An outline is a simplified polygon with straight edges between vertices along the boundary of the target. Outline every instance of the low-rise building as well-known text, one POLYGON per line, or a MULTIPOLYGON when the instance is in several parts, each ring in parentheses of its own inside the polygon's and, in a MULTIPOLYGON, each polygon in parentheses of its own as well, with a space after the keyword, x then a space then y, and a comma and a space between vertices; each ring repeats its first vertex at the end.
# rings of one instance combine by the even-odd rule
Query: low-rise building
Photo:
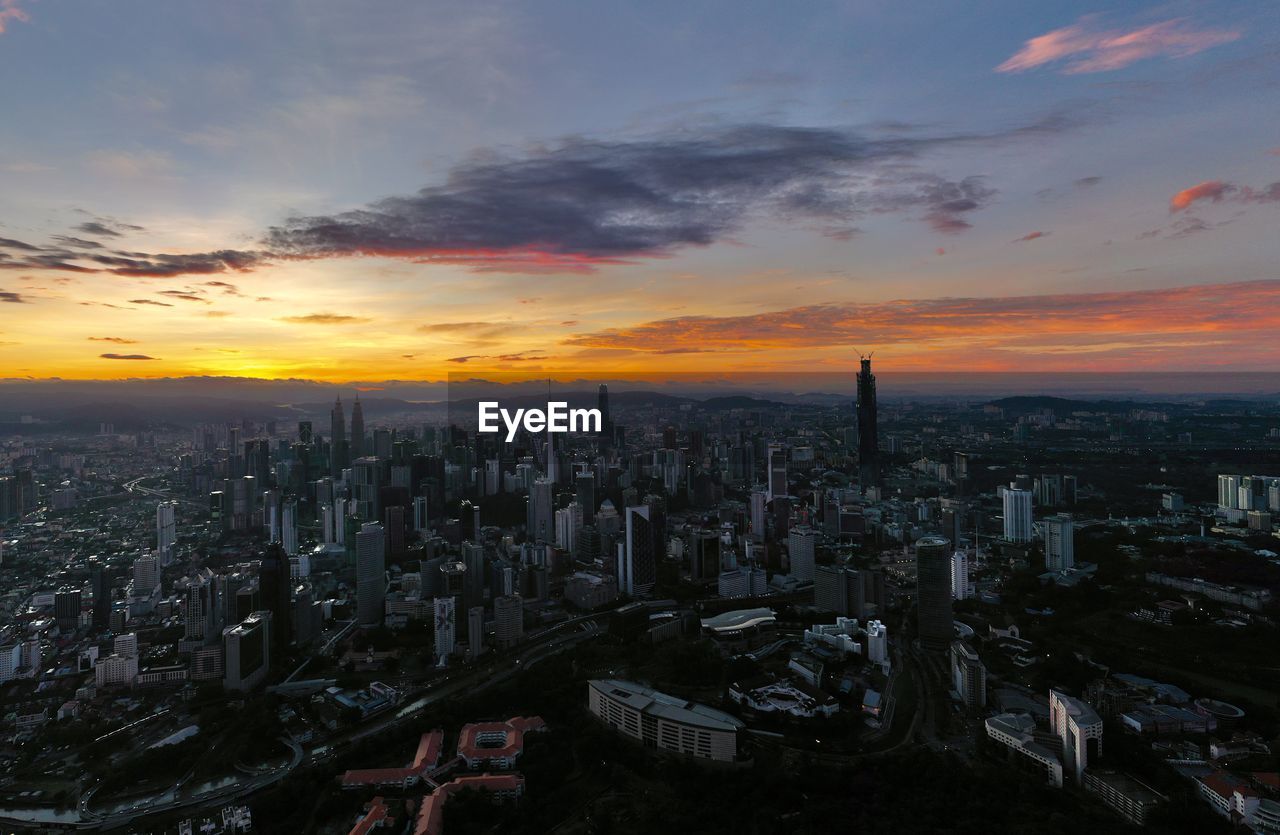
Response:
POLYGON ((588 681, 589 709, 598 718, 619 732, 642 743, 645 747, 698 759, 729 763, 738 761, 738 733, 744 726, 740 720, 721 711, 671 696, 636 683, 611 679, 588 681))

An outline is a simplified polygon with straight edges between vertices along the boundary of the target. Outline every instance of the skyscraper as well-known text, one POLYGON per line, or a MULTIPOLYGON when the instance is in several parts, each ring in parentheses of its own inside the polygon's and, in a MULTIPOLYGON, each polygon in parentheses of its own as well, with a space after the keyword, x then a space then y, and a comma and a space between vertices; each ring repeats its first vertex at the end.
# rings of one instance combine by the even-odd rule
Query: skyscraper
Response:
POLYGON ((350 429, 351 433, 349 451, 351 460, 365 456, 365 434, 362 405, 357 394, 352 410, 350 429))
POLYGON ((95 629, 104 630, 110 626, 111 598, 110 580, 101 559, 93 558, 90 563, 90 570, 93 598, 93 625, 95 629))
POLYGON ((435 652, 440 663, 444 663, 448 657, 452 655, 456 643, 455 602, 454 597, 439 597, 434 599, 435 652))
POLYGON ((815 557, 816 535, 813 529, 808 526, 797 526, 790 531, 788 539, 790 562, 790 575, 800 581, 813 581, 815 577, 815 557))
POLYGON ((624 576, 620 578, 620 589, 634 597, 643 596, 651 593, 656 584, 656 567, 654 554, 653 527, 650 518, 650 509, 647 505, 627 506, 625 513, 626 538, 624 556, 624 576))
POLYGON ((1074 567, 1074 522, 1069 515, 1061 514, 1044 519, 1046 568, 1050 571, 1064 571, 1074 567))
POLYGON ((288 556, 296 556, 298 552, 297 507, 297 500, 292 497, 284 501, 281 514, 281 540, 284 551, 288 556))
POLYGON ((787 470, 787 453, 785 448, 771 445, 768 454, 768 498, 772 499, 783 496, 788 495, 787 470))
POLYGON ((1009 487, 1004 490, 1003 501, 1004 524, 1003 529, 1004 540, 1017 543, 1029 542, 1032 538, 1032 494, 1030 490, 1009 487))
POLYGON ((157 554, 160 566, 164 567, 170 565, 174 558, 174 552, 176 540, 175 502, 165 501, 157 505, 156 522, 157 554))
POLYGON ((951 555, 952 595, 954 600, 961 601, 969 598, 969 568, 968 553, 963 550, 955 550, 951 555))
POLYGON ((331 412, 331 474, 334 479, 341 479, 342 471, 347 466, 347 444, 344 412, 339 395, 331 412))
POLYGON ((919 640, 928 649, 942 652, 947 650, 953 638, 952 595, 952 578, 949 541, 943 537, 927 536, 916 541, 918 626, 919 640))
POLYGON ((555 533, 554 524, 553 492, 554 484, 549 478, 539 478, 535 481, 528 497, 527 532, 528 539, 533 542, 553 542, 555 533))
POLYGON ((383 621, 385 591, 385 533, 381 524, 367 521, 356 535, 357 579, 357 622, 362 625, 380 625, 383 621))
POLYGON ((878 487, 880 483, 876 391, 875 377, 871 370, 871 354, 861 357, 861 370, 857 375, 857 391, 856 414, 859 443, 859 469, 861 486, 865 490, 870 487, 878 487))
POLYGON ((271 640, 277 650, 277 657, 282 657, 292 639, 291 628, 291 594, 292 584, 290 563, 279 541, 269 544, 260 564, 259 581, 261 604, 272 616, 271 640))

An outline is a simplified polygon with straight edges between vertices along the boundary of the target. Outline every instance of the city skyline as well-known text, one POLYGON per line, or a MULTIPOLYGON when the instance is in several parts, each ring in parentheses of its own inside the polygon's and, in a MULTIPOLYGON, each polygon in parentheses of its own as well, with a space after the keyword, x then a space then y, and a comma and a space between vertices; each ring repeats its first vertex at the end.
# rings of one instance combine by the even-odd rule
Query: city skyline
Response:
POLYGON ((388 7, 377 16, 331 2, 263 8, 237 3, 155 10, 12 0, 0 5, 0 71, 30 80, 5 90, 9 118, 0 130, 0 360, 9 378, 113 379, 212 375, 335 382, 442 379, 450 372, 845 370, 859 349, 896 371, 1268 371, 1279 358, 1267 339, 1280 293, 1273 229, 1280 207, 1280 116, 1257 106, 1257 91, 1275 86, 1279 29, 1263 4, 1169 2, 1100 13, 1079 3, 1001 4, 909 15, 882 3, 715 7, 576 5, 435 4, 388 7))

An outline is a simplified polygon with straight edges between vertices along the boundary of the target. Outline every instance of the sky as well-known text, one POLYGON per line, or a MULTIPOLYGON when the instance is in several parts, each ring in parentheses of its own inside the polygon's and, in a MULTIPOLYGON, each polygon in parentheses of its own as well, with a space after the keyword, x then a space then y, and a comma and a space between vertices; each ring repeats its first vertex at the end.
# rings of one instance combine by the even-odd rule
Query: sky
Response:
POLYGON ((1073 2, 610 2, 452 2, 0 0, 0 379, 103 379, 215 375, 332 381, 429 380, 466 372, 837 371, 871 350, 881 371, 1262 371, 1280 368, 1280 107, 1280 18, 1269 1, 1084 4, 1073 2))

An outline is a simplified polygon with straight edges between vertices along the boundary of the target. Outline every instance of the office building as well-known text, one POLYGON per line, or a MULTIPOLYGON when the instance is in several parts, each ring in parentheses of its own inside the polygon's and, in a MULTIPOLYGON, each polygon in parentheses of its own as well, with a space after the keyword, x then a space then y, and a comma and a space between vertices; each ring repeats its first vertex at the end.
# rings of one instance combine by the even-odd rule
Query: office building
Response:
POLYGON ((589 708, 592 714, 616 731, 641 743, 644 747, 692 758, 731 763, 738 759, 738 733, 744 726, 742 722, 730 715, 706 706, 674 697, 632 682, 606 679, 589 681, 589 708))
POLYGON ((788 536, 788 543, 790 563, 790 575, 801 582, 812 582, 815 577, 816 541, 816 532, 808 526, 797 526, 791 530, 788 536))
POLYGON ((456 645, 455 597, 436 597, 434 601, 434 621, 435 653, 439 663, 443 665, 453 653, 456 645))
POLYGON ((962 601, 970 598, 969 560, 967 551, 962 550, 956 550, 951 555, 952 593, 953 600, 962 601))
POLYGON ((494 613, 494 630, 495 640, 499 648, 505 649, 515 646, 523 639, 523 601, 519 595, 507 594, 495 598, 493 603, 494 613))
POLYGON ((986 706, 986 670, 976 651, 960 640, 954 640, 951 647, 952 688, 968 712, 976 712, 986 706))
POLYGON ((1044 520, 1046 567, 1048 571, 1065 571, 1074 567, 1074 522, 1069 515, 1064 514, 1049 517, 1044 520))
POLYGON ((1092 706, 1081 700, 1055 690, 1050 690, 1050 729, 1061 741, 1066 772, 1074 777, 1077 783, 1081 782, 1084 771, 1100 752, 1103 732, 1103 721, 1092 706))
POLYGON ((926 536, 916 541, 918 631, 921 644, 928 649, 944 653, 950 645, 953 637, 951 552, 949 539, 935 536, 926 536))
POLYGON ((280 540, 285 554, 291 557, 298 555, 297 500, 290 497, 283 502, 281 512, 281 531, 280 540))
POLYGON ((654 534, 650 516, 650 509, 647 505, 627 506, 625 513, 625 545, 623 567, 619 574, 619 585, 622 592, 633 597, 645 596, 652 592, 656 584, 656 568, 654 534))
POLYGON ((860 370, 857 375, 856 417, 858 432, 858 447, 860 486, 864 490, 880 486, 880 473, 878 439, 876 387, 875 377, 872 372, 871 354, 860 358, 860 370))
POLYGON ((474 661, 484 653, 484 606, 473 606, 468 609, 468 636, 469 659, 474 661))
POLYGON ((292 640, 292 570, 289 560, 279 542, 269 544, 261 560, 259 572, 260 605, 272 615, 271 637, 278 658, 283 658, 292 640))
POLYGON ((224 687, 229 690, 246 691, 256 688, 265 678, 270 668, 271 656, 270 650, 272 618, 270 612, 257 612, 223 633, 225 667, 224 674, 224 687))
POLYGON ((172 563, 175 556, 176 540, 176 522, 175 518, 176 502, 166 501, 157 505, 156 524, 157 554, 161 567, 166 567, 172 563))
POLYGON ((386 587, 385 578, 385 533, 382 525, 375 522, 366 522, 356 534, 356 562, 357 622, 362 625, 379 625, 383 622, 386 587))

